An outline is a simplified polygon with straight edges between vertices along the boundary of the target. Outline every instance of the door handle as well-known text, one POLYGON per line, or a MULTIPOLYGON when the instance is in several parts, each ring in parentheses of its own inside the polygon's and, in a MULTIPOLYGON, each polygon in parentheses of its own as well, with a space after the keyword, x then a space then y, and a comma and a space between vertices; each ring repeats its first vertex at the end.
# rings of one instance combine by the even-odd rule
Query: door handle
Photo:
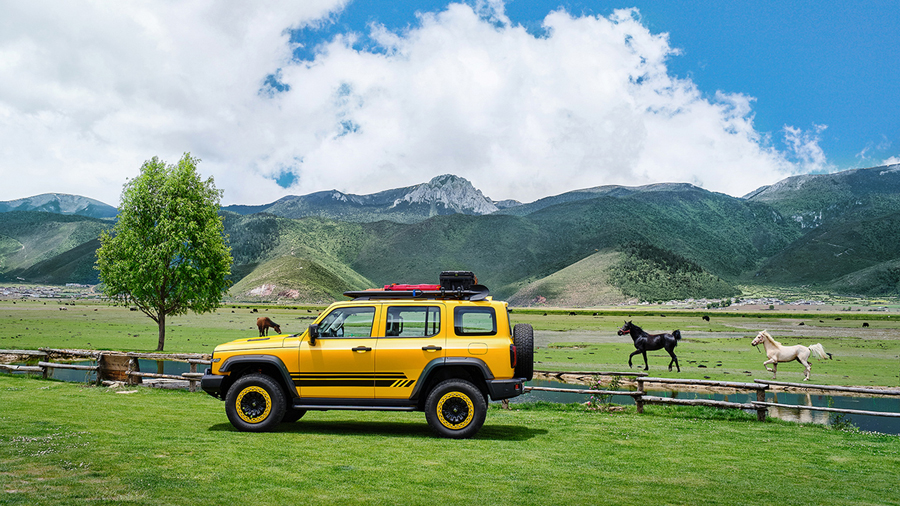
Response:
POLYGON ((363 346, 360 346, 352 348, 352 351, 361 353, 370 351, 373 349, 370 347, 363 346))
POLYGON ((438 351, 442 350, 442 347, 433 345, 428 345, 430 346, 426 346, 422 347, 422 350, 427 351, 438 351))

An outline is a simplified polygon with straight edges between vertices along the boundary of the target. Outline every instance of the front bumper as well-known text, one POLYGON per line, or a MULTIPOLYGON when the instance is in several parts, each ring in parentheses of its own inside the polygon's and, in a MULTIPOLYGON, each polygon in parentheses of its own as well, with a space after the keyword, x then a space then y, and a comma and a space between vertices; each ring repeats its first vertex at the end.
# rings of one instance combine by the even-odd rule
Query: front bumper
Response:
POLYGON ((500 380, 487 380, 486 382, 489 393, 492 400, 499 400, 506 399, 518 396, 524 393, 524 382, 527 381, 523 378, 512 378, 514 379, 500 380))
POLYGON ((201 379, 201 389, 213 397, 220 398, 221 385, 226 376, 211 374, 211 369, 207 368, 201 379))

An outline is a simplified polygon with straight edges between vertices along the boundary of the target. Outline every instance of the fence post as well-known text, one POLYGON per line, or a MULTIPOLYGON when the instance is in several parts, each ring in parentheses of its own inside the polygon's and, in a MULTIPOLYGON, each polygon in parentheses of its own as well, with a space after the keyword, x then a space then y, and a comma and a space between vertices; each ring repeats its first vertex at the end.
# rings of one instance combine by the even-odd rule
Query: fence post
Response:
MULTIPOLYGON (((757 410, 757 421, 765 421, 767 416, 767 406, 762 405, 758 405, 757 410)), ((765 392, 768 387, 766 384, 765 388, 757 390, 757 402, 765 402, 765 392)))
POLYGON ((136 371, 137 367, 137 359, 133 357, 129 357, 128 364, 126 372, 127 379, 126 380, 126 384, 130 385, 134 385, 138 383, 138 380, 133 379, 136 378, 130 374, 136 371))
POLYGON ((643 400, 642 400, 644 389, 644 382, 641 378, 637 379, 638 391, 642 392, 642 396, 635 396, 636 410, 638 414, 643 414, 643 400))
MULTIPOLYGON (((192 392, 196 392, 197 390, 197 383, 196 379, 192 378, 191 378, 189 382, 189 391, 192 392)), ((192 362, 190 364, 190 372, 192 373, 196 373, 197 371, 197 364, 192 362)))

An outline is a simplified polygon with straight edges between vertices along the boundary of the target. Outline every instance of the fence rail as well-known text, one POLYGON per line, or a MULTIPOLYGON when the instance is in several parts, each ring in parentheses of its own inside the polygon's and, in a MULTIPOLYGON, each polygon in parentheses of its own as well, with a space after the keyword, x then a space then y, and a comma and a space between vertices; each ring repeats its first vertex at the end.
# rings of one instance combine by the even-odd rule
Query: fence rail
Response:
MULTIPOLYGON (((765 421, 769 407, 785 408, 862 415, 900 418, 900 413, 786 404, 766 401, 765 396, 770 387, 775 386, 812 390, 856 393, 874 396, 900 396, 900 390, 892 389, 881 389, 782 382, 756 379, 753 383, 651 377, 638 375, 634 380, 637 384, 637 391, 616 391, 585 389, 572 389, 545 387, 525 387, 525 391, 544 391, 593 395, 625 395, 634 397, 637 413, 643 413, 643 406, 647 404, 666 404, 696 406, 706 406, 729 409, 756 410, 758 421, 765 421), (731 390, 737 392, 756 392, 757 400, 744 403, 740 403, 710 399, 682 399, 646 395, 646 384, 699 386, 731 390)), ((635 373, 596 372, 560 372, 540 371, 546 375, 561 377, 566 375, 583 376, 635 376, 635 373)))
MULTIPOLYGON (((755 410, 759 421, 766 419, 768 407, 772 407, 851 414, 900 418, 900 413, 872 411, 774 403, 765 401, 766 391, 772 386, 824 391, 849 392, 874 396, 900 396, 900 390, 781 382, 756 379, 754 383, 651 377, 642 372, 580 371, 534 371, 547 376, 587 376, 632 377, 637 385, 637 391, 582 389, 525 386, 525 391, 543 391, 592 395, 622 395, 634 397, 638 414, 643 412, 644 404, 666 404, 715 407, 729 409, 755 410), (697 386, 748 392, 756 392, 757 400, 746 403, 740 403, 707 399, 681 399, 646 395, 646 384, 697 386)), ((95 361, 97 365, 80 365, 40 360, 36 366, 5 364, 0 364, 0 370, 12 372, 29 372, 40 373, 46 378, 53 369, 83 370, 97 373, 97 384, 114 376, 123 377, 129 382, 147 378, 181 380, 188 381, 190 391, 195 391, 203 374, 197 371, 197 365, 211 365, 210 355, 180 353, 174 354, 40 348, 40 350, 0 350, 0 355, 13 355, 26 357, 89 358, 95 361), (190 371, 178 375, 138 371, 138 359, 185 362, 190 364, 190 371), (124 359, 128 366, 123 370, 112 365, 117 361, 121 364, 124 359)))
POLYGON ((203 374, 197 371, 197 365, 211 365, 209 354, 176 353, 171 354, 159 353, 125 352, 70 349, 42 348, 38 350, 0 350, 0 355, 12 355, 22 357, 39 357, 48 359, 39 361, 36 366, 4 364, 0 364, 0 370, 12 372, 26 372, 41 373, 44 378, 49 377, 52 370, 56 369, 73 370, 81 370, 96 373, 96 381, 99 385, 104 381, 124 380, 130 384, 140 382, 141 378, 169 379, 187 381, 190 391, 197 391, 199 381, 203 374), (184 362, 190 364, 190 371, 180 375, 144 372, 139 371, 138 359, 184 362), (94 361, 95 365, 83 365, 49 361, 50 357, 67 360, 87 358, 94 361))

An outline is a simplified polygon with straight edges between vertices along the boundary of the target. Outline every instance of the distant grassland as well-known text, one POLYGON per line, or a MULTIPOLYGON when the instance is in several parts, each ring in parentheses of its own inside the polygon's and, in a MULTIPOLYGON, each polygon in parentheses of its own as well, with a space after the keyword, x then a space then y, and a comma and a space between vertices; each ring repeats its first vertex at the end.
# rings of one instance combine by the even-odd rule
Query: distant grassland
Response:
MULTIPOLYGON (((558 371, 625 371, 633 345, 630 337, 615 335, 624 320, 631 320, 651 333, 681 329, 683 337, 676 349, 682 372, 668 371, 669 356, 663 351, 648 352, 649 373, 656 376, 741 381, 772 377, 761 365, 766 356, 748 343, 759 330, 768 329, 783 345, 822 343, 835 360, 813 361, 811 378, 814 383, 875 386, 900 386, 900 316, 896 313, 871 313, 851 312, 806 314, 802 312, 780 313, 766 310, 753 312, 668 311, 632 309, 578 311, 515 309, 510 316, 512 323, 530 323, 536 330, 535 369, 558 371), (864 329, 855 317, 864 317, 869 327, 864 329), (709 322, 700 319, 703 314, 712 315, 709 322)), ((154 351, 157 337, 155 324, 142 313, 100 303, 80 301, 64 306, 55 301, 0 301, 0 349, 77 348, 134 351, 154 351)), ((266 315, 280 325, 285 333, 302 333, 325 306, 255 306, 225 305, 214 313, 171 318, 167 331, 166 352, 211 353, 216 344, 257 335, 256 317, 266 315)), ((794 362, 780 365, 777 379, 785 381, 801 381, 803 367, 794 362)), ((633 358, 634 370, 643 369, 643 358, 639 354, 633 358)))

